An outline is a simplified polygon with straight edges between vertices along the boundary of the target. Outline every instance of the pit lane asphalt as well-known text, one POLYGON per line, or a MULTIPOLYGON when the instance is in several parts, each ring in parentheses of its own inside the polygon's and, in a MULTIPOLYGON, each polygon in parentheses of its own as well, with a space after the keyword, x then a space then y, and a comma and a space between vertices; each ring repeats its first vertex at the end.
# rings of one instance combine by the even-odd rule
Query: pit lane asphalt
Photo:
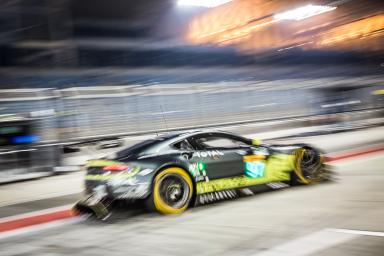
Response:
MULTIPOLYGON (((311 186, 304 186, 264 193, 250 197, 218 203, 192 209, 179 216, 161 216, 134 210, 129 210, 118 214, 108 223, 89 221, 53 228, 47 230, 6 239, 0 241, 1 255, 62 255, 66 254, 87 255, 254 255, 261 253, 267 255, 309 255, 308 243, 314 242, 308 238, 315 236, 320 242, 339 233, 323 229, 340 229, 384 232, 384 189, 382 185, 384 180, 384 156, 379 153, 358 159, 341 161, 336 165, 337 181, 311 186), (289 247, 280 247, 287 242, 289 247), (308 239, 301 242, 303 237, 308 239), (287 251, 281 250, 291 250, 291 254, 287 251)), ((332 244, 323 243, 321 250, 316 251, 314 255, 381 255, 384 248, 384 237, 376 236, 356 235, 339 239, 337 234, 332 244)))
POLYGON ((384 159, 383 154, 375 154, 368 157, 338 163, 335 167, 338 174, 337 181, 311 186, 303 186, 268 192, 245 198, 194 208, 179 216, 162 216, 129 210, 108 223, 89 221, 53 228, 47 230, 6 239, 0 241, 1 255, 8 255, 116 255, 259 255, 287 255, 307 255, 315 246, 303 243, 302 237, 313 240, 314 233, 322 247, 313 254, 318 255, 381 255, 384 248, 384 236, 348 235, 346 240, 342 234, 327 229, 340 229, 384 232, 384 177, 383 173, 384 159), (327 246, 329 231, 336 238, 327 246))

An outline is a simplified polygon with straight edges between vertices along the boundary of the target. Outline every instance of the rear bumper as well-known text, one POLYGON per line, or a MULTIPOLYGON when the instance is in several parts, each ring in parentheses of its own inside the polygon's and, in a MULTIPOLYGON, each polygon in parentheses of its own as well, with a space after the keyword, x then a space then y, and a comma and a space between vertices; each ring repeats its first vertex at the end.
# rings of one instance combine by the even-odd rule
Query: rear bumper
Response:
POLYGON ((131 182, 127 180, 116 180, 102 181, 86 180, 85 185, 87 194, 93 194, 100 198, 104 198, 124 200, 142 199, 147 197, 150 193, 151 189, 150 182, 131 182))

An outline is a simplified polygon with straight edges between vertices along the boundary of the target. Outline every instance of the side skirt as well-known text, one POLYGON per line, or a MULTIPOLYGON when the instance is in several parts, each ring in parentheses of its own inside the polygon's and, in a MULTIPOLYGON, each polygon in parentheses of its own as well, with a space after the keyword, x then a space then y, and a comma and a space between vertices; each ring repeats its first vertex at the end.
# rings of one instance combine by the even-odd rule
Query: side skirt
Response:
POLYGON ((288 183, 284 182, 272 182, 270 183, 257 185, 243 188, 223 190, 201 194, 196 195, 195 206, 208 204, 220 201, 235 199, 241 197, 251 196, 260 193, 266 192, 268 191, 281 189, 289 187, 288 183))

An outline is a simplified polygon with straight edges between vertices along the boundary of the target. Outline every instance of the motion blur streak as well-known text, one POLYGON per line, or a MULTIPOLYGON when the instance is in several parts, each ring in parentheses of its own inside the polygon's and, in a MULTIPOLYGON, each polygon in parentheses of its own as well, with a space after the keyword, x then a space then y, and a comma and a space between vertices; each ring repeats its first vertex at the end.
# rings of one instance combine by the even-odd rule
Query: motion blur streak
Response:
POLYGON ((225 45, 232 44, 242 51, 257 51, 271 49, 286 48, 290 46, 296 46, 306 49, 323 49, 335 44, 344 50, 365 50, 376 51, 384 47, 382 43, 383 37, 383 15, 377 10, 361 8, 360 4, 354 1, 334 2, 338 6, 314 5, 310 4, 305 6, 297 7, 302 1, 294 1, 290 0, 276 1, 245 0, 247 1, 235 1, 221 7, 215 8, 204 13, 197 17, 190 23, 188 32, 186 37, 189 42, 197 44, 210 44, 225 45), (345 40, 361 39, 366 41, 353 42, 344 43, 345 40))
POLYGON ((317 15, 327 12, 335 10, 337 7, 322 6, 314 5, 310 5, 312 4, 302 7, 289 11, 288 11, 274 15, 275 20, 294 20, 298 21, 301 20, 317 15))
MULTIPOLYGON (((382 36, 383 31, 384 27, 384 14, 380 14, 382 15, 377 15, 367 18, 334 28, 320 35, 318 41, 317 39, 317 44, 326 46, 327 45, 335 44, 340 43, 346 43, 343 41, 349 40, 351 41, 355 39, 365 39, 371 37, 377 37, 382 36)), ((358 42, 361 44, 361 41, 358 42)))

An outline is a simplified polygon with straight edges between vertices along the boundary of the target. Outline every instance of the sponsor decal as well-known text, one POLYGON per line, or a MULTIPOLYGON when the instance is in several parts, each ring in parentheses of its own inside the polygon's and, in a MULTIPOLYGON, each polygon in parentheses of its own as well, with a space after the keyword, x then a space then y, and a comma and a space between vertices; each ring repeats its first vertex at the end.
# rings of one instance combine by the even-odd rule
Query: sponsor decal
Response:
POLYGON ((245 176, 249 177, 250 178, 260 178, 265 176, 265 165, 266 167, 265 160, 265 156, 263 155, 248 155, 250 156, 245 156, 243 157, 245 169, 245 176))
POLYGON ((250 178, 260 178, 265 176, 265 166, 266 166, 264 161, 254 161, 252 162, 245 162, 245 175, 250 178))
POLYGON ((224 153, 218 150, 209 150, 205 151, 198 151, 194 154, 198 157, 201 158, 209 157, 214 158, 219 158, 220 156, 224 156, 224 153))
POLYGON ((195 180, 198 181, 209 181, 209 177, 207 176, 206 169, 206 165, 204 162, 200 161, 199 162, 190 164, 189 166, 189 170, 193 177, 195 177, 195 180))

